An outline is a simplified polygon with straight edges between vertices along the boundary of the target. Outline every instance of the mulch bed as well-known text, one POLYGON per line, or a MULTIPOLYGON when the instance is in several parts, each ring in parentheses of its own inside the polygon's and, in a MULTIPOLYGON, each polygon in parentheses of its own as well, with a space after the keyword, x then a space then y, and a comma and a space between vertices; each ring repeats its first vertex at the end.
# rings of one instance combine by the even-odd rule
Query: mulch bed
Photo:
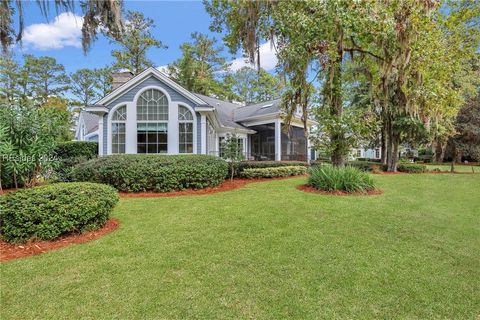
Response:
POLYGON ((301 191, 312 193, 324 195, 345 196, 366 196, 377 195, 381 195, 384 193, 383 191, 378 189, 366 192, 357 192, 351 193, 343 191, 334 191, 332 192, 322 191, 310 186, 306 185, 300 185, 296 188, 301 191))
POLYGON ((209 194, 228 191, 240 188, 250 183, 288 179, 298 177, 307 176, 305 175, 298 175, 294 176, 284 177, 270 178, 248 179, 241 179, 227 180, 223 182, 223 183, 216 187, 194 190, 190 189, 178 191, 168 192, 137 192, 133 193, 123 192, 119 192, 120 197, 125 198, 138 198, 161 197, 174 197, 181 196, 200 195, 209 194))
POLYGON ((0 261, 3 262, 14 259, 30 256, 41 254, 48 251, 57 249, 74 244, 80 244, 97 239, 117 229, 120 223, 117 219, 111 219, 100 229, 80 234, 74 234, 61 237, 59 239, 51 241, 35 241, 22 244, 10 244, 0 240, 0 261))

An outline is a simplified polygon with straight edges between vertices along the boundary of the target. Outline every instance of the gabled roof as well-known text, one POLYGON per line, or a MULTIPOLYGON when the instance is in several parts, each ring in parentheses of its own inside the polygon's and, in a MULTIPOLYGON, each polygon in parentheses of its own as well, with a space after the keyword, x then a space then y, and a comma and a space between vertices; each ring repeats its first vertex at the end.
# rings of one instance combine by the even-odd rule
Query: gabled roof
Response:
POLYGON ((181 86, 167 76, 167 75, 153 67, 150 67, 144 71, 117 88, 101 99, 95 105, 105 105, 112 101, 117 97, 129 89, 150 76, 153 76, 162 81, 190 100, 200 105, 206 105, 206 102, 201 99, 197 96, 181 86))
POLYGON ((234 121, 243 121, 251 119, 256 117, 268 115, 276 115, 280 113, 280 107, 281 99, 280 98, 272 100, 245 106, 239 108, 235 110, 234 121))

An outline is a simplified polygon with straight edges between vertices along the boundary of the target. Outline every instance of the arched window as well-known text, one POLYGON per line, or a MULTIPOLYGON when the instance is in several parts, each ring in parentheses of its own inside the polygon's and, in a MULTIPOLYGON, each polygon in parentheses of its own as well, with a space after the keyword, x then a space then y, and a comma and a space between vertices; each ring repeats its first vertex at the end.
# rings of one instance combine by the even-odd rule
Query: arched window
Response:
POLYGON ((111 134, 112 150, 112 154, 121 153, 125 153, 125 147, 126 123, 127 117, 126 110, 126 106, 124 105, 117 108, 114 112, 112 116, 111 134))
POLYGON ((166 96, 161 91, 153 89, 148 89, 139 96, 137 103, 137 153, 167 153, 168 147, 168 101, 166 96))
POLYGON ((193 116, 190 110, 187 107, 179 105, 178 109, 179 131, 179 153, 193 153, 193 116))

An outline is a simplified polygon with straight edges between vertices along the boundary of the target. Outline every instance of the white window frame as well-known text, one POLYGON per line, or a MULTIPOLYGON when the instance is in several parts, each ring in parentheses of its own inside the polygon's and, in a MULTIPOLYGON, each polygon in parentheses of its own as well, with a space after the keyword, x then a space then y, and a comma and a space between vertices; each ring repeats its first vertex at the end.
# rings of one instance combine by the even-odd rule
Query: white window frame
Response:
POLYGON ((193 112, 186 106, 182 104, 178 104, 177 121, 178 119, 178 150, 179 154, 193 154, 195 150, 194 135, 195 137, 195 124, 194 126, 195 121, 195 117, 194 112, 193 112), (180 137, 180 124, 192 124, 192 152, 180 152, 180 142, 181 144, 180 137), (185 108, 190 114, 192 117, 192 119, 180 119, 180 110, 181 108, 185 108))
MULTIPOLYGON (((108 144, 107 148, 108 154, 124 154, 122 153, 114 153, 112 152, 113 148, 113 124, 124 124, 125 126, 125 150, 125 154, 127 150, 127 129, 128 113, 128 109, 127 104, 123 103, 124 104, 119 104, 112 108, 109 114, 108 137, 108 144), (124 120, 115 120, 114 121, 113 116, 117 111, 120 107, 125 107, 126 112, 125 115, 126 119, 124 120)), ((101 134, 100 131, 99 134, 101 134)))

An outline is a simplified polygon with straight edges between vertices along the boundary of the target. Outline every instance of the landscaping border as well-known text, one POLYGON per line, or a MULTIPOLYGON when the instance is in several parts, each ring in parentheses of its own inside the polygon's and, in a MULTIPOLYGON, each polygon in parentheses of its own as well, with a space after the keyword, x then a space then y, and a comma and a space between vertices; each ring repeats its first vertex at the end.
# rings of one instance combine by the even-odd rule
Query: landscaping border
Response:
POLYGON ((52 241, 38 241, 28 242, 24 244, 13 244, 2 241, 0 241, 0 262, 4 262, 15 259, 37 255, 53 250, 59 249, 65 247, 75 244, 79 244, 95 240, 116 230, 120 224, 119 220, 112 218, 111 217, 102 228, 92 231, 79 234, 72 234, 64 236, 52 241))

